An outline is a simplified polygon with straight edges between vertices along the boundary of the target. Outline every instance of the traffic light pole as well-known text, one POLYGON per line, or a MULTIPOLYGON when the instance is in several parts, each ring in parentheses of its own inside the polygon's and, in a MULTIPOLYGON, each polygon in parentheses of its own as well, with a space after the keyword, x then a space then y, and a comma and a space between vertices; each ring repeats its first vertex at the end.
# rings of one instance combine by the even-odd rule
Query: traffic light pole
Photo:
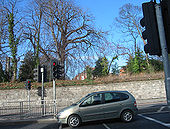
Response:
POLYGON ((25 87, 26 86, 28 98, 28 103, 29 109, 30 111, 30 95, 31 85, 31 81, 32 80, 28 79, 26 81, 25 87))
POLYGON ((158 26, 159 35, 161 47, 162 49, 162 54, 164 67, 165 79, 166 96, 167 98, 167 103, 170 107, 170 64, 168 56, 168 50, 166 42, 165 32, 164 27, 162 14, 161 7, 159 4, 156 4, 155 8, 156 10, 156 15, 158 26))
POLYGON ((53 94, 54 106, 54 118, 56 114, 56 92, 55 79, 53 77, 53 94))
POLYGON ((44 100, 44 68, 41 68, 42 78, 42 100, 44 100))
POLYGON ((29 110, 30 112, 30 90, 27 90, 28 94, 28 98, 29 110))
POLYGON ((45 112, 43 111, 45 110, 44 105, 45 105, 44 100, 44 68, 41 68, 42 78, 42 94, 41 98, 42 104, 42 114, 44 115, 45 112))

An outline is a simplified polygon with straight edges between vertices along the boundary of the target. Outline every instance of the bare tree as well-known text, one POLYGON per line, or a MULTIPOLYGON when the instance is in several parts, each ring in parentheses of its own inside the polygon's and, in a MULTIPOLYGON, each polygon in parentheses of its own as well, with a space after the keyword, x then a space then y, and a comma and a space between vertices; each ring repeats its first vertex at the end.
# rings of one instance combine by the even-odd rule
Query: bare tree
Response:
POLYGON ((92 17, 85 12, 83 12, 80 8, 76 6, 72 0, 48 0, 48 2, 45 2, 45 5, 43 9, 46 22, 52 35, 53 40, 54 41, 50 43, 51 48, 47 50, 54 53, 55 53, 59 59, 60 59, 63 64, 70 59, 76 59, 82 56, 82 53, 88 53, 86 52, 90 50, 89 49, 100 47, 100 42, 103 37, 103 33, 102 31, 98 31, 94 28, 93 19, 92 17))
MULTIPOLYGON (((142 28, 140 24, 140 20, 142 16, 141 8, 140 6, 136 6, 131 4, 127 4, 123 5, 120 9, 119 13, 119 17, 115 17, 117 18, 115 19, 118 24, 118 25, 121 29, 121 32, 125 35, 127 35, 127 37, 131 37, 129 41, 131 41, 131 39, 133 39, 132 41, 134 44, 134 52, 138 51, 137 50, 138 44, 137 46, 137 41, 138 37, 143 40, 144 45, 146 45, 146 41, 143 39, 142 34, 142 28)), ((149 67, 149 65, 148 56, 146 53, 146 59, 149 67)))
POLYGON ((8 31, 7 26, 8 22, 6 12, 4 8, 4 4, 2 0, 0 3, 0 57, 4 56, 5 54, 6 53, 2 50, 7 47, 6 44, 7 40, 6 42, 7 36, 7 29, 8 31))
POLYGON ((18 0, 3 0, 2 2, 4 14, 6 19, 6 30, 4 30, 5 34, 5 38, 4 41, 5 41, 2 48, 3 53, 10 54, 12 58, 12 67, 13 75, 12 80, 13 82, 16 81, 17 77, 17 71, 18 55, 18 47, 21 40, 22 30, 21 32, 22 28, 20 25, 22 19, 18 19, 17 16, 18 11, 16 7, 17 1, 18 0))
MULTIPOLYGON (((43 14, 42 9, 42 5, 41 0, 34 0, 29 3, 29 5, 30 5, 26 13, 27 14, 27 18, 26 18, 27 20, 25 24, 25 27, 24 38, 28 39, 32 45, 34 50, 35 55, 36 65, 39 65, 40 64, 39 55, 41 50, 42 53, 42 47, 40 43, 41 43, 42 38, 41 34, 42 28, 42 18, 43 14)), ((45 52, 44 54, 46 54, 45 52)))

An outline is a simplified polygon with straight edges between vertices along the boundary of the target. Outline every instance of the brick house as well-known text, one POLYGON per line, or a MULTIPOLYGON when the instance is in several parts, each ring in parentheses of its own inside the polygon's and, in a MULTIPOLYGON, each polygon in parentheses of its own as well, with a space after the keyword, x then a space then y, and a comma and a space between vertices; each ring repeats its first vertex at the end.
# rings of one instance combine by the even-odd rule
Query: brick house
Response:
POLYGON ((85 80, 87 78, 87 74, 85 70, 81 73, 78 74, 78 76, 77 74, 73 80, 85 80))
MULTIPOLYGON (((80 73, 73 78, 73 80, 83 80, 87 79, 87 74, 85 69, 84 71, 80 73)), ((93 70, 96 68, 91 68, 93 72, 93 70)))
POLYGON ((119 71, 119 76, 123 76, 127 75, 126 70, 126 66, 123 66, 119 71))

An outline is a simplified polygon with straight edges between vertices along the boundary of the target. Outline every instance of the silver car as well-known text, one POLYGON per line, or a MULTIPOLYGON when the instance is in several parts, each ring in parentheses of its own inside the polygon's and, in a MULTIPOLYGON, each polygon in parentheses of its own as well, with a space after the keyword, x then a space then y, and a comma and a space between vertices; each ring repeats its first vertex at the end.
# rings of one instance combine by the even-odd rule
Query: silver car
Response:
POLYGON ((93 121, 106 119, 119 118, 123 121, 125 122, 129 122, 133 120, 133 118, 137 113, 138 109, 137 108, 136 100, 135 99, 129 92, 125 91, 99 91, 101 92, 97 92, 91 93, 86 96, 76 103, 72 105, 61 110, 57 115, 57 117, 58 121, 64 124, 68 124, 69 126, 74 128, 75 127, 79 126, 82 122, 93 121))

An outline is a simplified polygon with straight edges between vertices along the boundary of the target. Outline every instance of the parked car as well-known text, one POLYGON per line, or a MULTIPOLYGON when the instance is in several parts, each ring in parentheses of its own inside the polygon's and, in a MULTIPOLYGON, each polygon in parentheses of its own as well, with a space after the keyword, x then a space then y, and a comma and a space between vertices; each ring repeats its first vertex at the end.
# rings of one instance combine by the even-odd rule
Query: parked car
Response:
POLYGON ((57 118, 59 122, 63 124, 67 124, 71 127, 73 128, 78 126, 83 122, 101 120, 106 119, 119 118, 123 121, 125 122, 129 122, 133 120, 134 116, 136 115, 138 110, 135 98, 127 91, 99 91, 101 92, 97 92, 91 93, 86 96, 76 103, 70 106, 63 109, 57 114, 57 118))

